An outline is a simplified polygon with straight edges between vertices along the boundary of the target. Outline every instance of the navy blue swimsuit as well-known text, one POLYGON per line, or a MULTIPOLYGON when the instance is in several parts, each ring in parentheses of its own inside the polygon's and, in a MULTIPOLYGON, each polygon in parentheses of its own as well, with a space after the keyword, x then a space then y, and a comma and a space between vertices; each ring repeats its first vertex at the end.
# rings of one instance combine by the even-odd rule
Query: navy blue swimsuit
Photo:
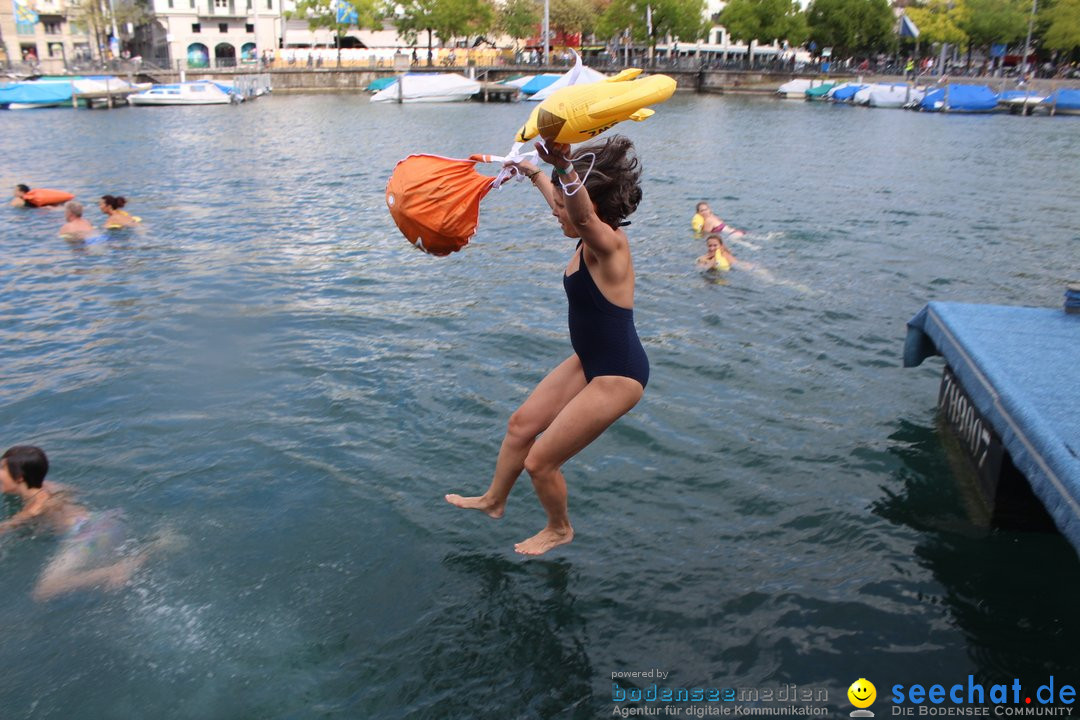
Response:
POLYGON ((570 275, 564 275, 563 281, 569 304, 568 319, 571 343, 582 364, 587 382, 598 376, 612 375, 632 378, 645 387, 649 376, 648 358, 636 332, 632 310, 615 305, 605 297, 592 278, 582 252, 579 256, 579 269, 570 275))

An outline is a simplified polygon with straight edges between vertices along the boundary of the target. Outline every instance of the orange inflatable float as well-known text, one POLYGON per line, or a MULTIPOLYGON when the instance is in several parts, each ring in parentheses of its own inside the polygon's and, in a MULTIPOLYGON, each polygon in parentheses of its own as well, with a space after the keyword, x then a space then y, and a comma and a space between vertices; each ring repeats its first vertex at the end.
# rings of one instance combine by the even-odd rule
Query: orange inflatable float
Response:
POLYGON ((75 198, 73 194, 53 189, 41 188, 35 188, 23 194, 23 200, 29 205, 40 207, 63 204, 75 198))
POLYGON ((482 175, 475 170, 474 163, 488 161, 489 157, 475 155, 466 160, 422 154, 416 154, 399 161, 386 187, 386 202, 392 217, 405 238, 422 251, 437 256, 445 256, 462 249, 476 232, 479 216, 479 203, 493 187, 494 178, 482 175))

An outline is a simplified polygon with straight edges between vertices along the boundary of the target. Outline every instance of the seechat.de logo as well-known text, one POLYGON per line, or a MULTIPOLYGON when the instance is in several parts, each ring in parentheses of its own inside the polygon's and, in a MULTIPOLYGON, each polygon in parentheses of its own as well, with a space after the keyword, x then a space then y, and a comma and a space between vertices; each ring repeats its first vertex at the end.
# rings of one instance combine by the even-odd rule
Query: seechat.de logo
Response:
POLYGON ((866 708, 873 704, 876 698, 876 688, 872 683, 864 678, 860 678, 851 685, 848 690, 848 698, 851 703, 856 709, 850 713, 850 717, 874 717, 874 713, 866 708))

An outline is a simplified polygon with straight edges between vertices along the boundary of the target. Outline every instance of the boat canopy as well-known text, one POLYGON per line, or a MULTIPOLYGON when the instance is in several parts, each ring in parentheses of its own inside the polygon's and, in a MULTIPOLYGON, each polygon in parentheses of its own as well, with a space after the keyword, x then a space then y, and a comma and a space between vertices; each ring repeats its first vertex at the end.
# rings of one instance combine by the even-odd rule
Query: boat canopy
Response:
POLYGON ((465 100, 482 89, 481 83, 456 73, 410 73, 401 77, 400 81, 371 95, 370 102, 395 102, 399 100, 407 102, 442 101, 465 100))
POLYGON ((562 76, 559 74, 542 74, 533 76, 529 81, 520 87, 521 92, 525 95, 532 95, 549 86, 562 76))
POLYGON ((0 105, 6 105, 14 103, 29 104, 51 104, 69 102, 72 97, 72 83, 67 81, 59 82, 43 82, 27 81, 0 86, 0 105))
POLYGON ((1059 88, 1044 99, 1042 104, 1047 107, 1055 107, 1059 111, 1066 111, 1075 112, 1080 111, 1080 89, 1059 88))
POLYGON ((830 95, 835 102, 851 102, 858 91, 867 86, 856 84, 849 84, 842 87, 834 88, 830 95))
POLYGON ((370 83, 366 88, 367 91, 376 92, 384 89, 394 84, 397 80, 397 76, 386 76, 388 77, 377 78, 370 83))
POLYGON ((998 96, 992 89, 984 85, 971 85, 950 83, 947 87, 935 89, 927 92, 920 103, 920 108, 929 111, 978 112, 986 112, 996 109, 998 102, 998 96))
POLYGON ((837 83, 824 83, 810 88, 805 91, 805 95, 809 98, 816 99, 824 98, 837 83))

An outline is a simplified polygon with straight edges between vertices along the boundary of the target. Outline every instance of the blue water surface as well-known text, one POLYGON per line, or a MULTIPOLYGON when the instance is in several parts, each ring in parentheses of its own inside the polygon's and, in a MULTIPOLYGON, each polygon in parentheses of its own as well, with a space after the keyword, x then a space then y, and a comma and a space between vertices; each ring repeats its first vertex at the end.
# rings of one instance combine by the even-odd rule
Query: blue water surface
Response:
POLYGON ((543 375, 570 353, 560 275, 573 249, 537 193, 526 185, 506 186, 483 201, 479 234, 463 252, 440 260, 415 251, 391 224, 382 193, 395 162, 409 153, 504 153, 531 106, 519 105, 372 106, 364 96, 275 96, 240 106, 0 113, 1 181, 71 190, 98 224, 97 196, 123 194, 144 225, 91 247, 58 239, 60 211, 4 209, 0 235, 0 446, 33 442, 50 453, 52 479, 72 485, 88 508, 124 510, 136 544, 167 533, 184 541, 153 557, 119 592, 78 592, 46 603, 30 593, 59 541, 43 531, 19 531, 0 538, 0 717, 8 718, 610 718, 613 673, 663 669, 672 687, 823 687, 830 715, 847 715, 846 687, 866 676, 884 697, 894 683, 1023 682, 1033 688, 1050 676, 1078 681, 1080 562, 1060 535, 993 531, 951 458, 934 420, 940 362, 900 369, 905 321, 931 299, 1060 307, 1065 282, 1078 279, 1080 128, 1076 118, 938 115, 680 94, 645 122, 618 126, 636 142, 645 168, 644 199, 629 230, 637 275, 636 320, 653 368, 642 403, 566 466, 576 541, 537 560, 517 557, 512 545, 541 528, 544 515, 525 476, 500 522, 449 507, 441 496, 486 488, 508 417, 543 375), (694 204, 702 199, 750 236, 731 248, 746 265, 722 276, 701 275, 693 265, 705 245, 688 231, 694 204))

